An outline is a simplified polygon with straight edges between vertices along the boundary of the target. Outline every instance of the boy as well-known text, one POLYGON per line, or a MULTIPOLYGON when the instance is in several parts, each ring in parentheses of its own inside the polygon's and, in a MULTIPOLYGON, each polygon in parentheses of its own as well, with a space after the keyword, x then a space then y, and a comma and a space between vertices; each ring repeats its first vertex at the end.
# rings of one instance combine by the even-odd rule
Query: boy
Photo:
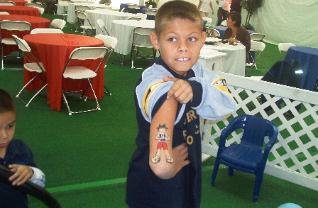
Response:
POLYGON ((23 184, 29 180, 34 183, 40 186, 44 187, 45 181, 45 177, 42 171, 34 166, 36 166, 33 159, 33 155, 30 149, 20 140, 12 138, 14 137, 16 122, 16 110, 12 99, 8 93, 1 89, 0 90, 0 164, 9 168, 13 173, 9 178, 10 186, 8 183, 0 181, 0 204, 1 208, 11 208, 15 207, 24 208, 28 207, 27 202, 27 198, 26 194, 18 190, 16 187, 23 184))
POLYGON ((197 62, 201 48, 205 41, 205 32, 203 32, 203 22, 199 11, 195 5, 184 1, 171 1, 162 5, 156 14, 155 25, 155 32, 151 34, 150 39, 155 49, 159 50, 160 58, 150 67, 143 72, 141 79, 137 85, 135 94, 138 128, 138 134, 136 140, 137 148, 130 163, 127 179, 127 191, 126 202, 130 208, 200 208, 201 181, 201 142, 199 124, 200 117, 212 120, 220 119, 235 110, 236 104, 229 92, 223 79, 216 77, 214 73, 204 70, 197 62), (157 140, 159 134, 163 139, 157 140), (166 143, 158 145, 160 141, 166 143))

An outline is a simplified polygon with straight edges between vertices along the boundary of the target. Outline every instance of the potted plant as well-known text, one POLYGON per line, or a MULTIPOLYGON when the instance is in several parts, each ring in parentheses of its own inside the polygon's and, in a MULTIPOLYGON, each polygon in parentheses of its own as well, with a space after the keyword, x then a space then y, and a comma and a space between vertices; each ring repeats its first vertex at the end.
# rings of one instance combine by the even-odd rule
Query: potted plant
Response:
POLYGON ((241 6, 245 9, 247 10, 247 14, 245 22, 245 27, 248 29, 252 28, 251 27, 251 25, 249 24, 251 16, 262 6, 263 0, 241 0, 241 6))

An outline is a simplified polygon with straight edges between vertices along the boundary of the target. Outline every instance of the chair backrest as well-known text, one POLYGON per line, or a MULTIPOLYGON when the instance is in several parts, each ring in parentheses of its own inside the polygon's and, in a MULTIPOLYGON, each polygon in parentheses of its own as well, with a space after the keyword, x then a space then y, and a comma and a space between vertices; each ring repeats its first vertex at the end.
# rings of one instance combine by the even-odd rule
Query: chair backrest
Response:
POLYGON ((276 140, 278 132, 277 127, 270 121, 266 119, 250 115, 244 115, 236 118, 237 123, 236 121, 237 128, 242 128, 244 132, 243 131, 243 135, 241 139, 241 144, 251 144, 259 147, 262 148, 264 143, 264 138, 268 138, 270 142, 276 142, 272 140, 276 140))
POLYGON ((22 52, 26 53, 30 53, 31 51, 31 49, 27 42, 21 38, 17 37, 19 36, 13 35, 12 36, 16 42, 18 46, 18 47, 22 52))
POLYGON ((131 16, 133 17, 129 17, 128 20, 138 20, 138 21, 142 19, 142 17, 136 16, 131 16))
POLYGON ((65 26, 66 25, 66 21, 62 19, 53 19, 50 24, 50 27, 57 28, 62 30, 65 26))
POLYGON ((62 33, 64 32, 60 29, 54 28, 35 28, 31 30, 30 34, 34 34, 45 33, 62 33))
POLYGON ((5 11, 0 11, 0 15, 10 15, 10 13, 5 11))
POLYGON ((260 33, 251 33, 250 36, 251 40, 258 41, 263 41, 263 40, 265 37, 265 35, 260 33))
POLYGON ((133 45, 138 47, 142 47, 153 48, 153 47, 150 41, 150 35, 154 30, 155 29, 145 28, 136 27, 134 30, 133 35, 133 45))
POLYGON ((76 10, 76 15, 78 19, 82 20, 86 20, 87 19, 87 15, 86 15, 85 11, 82 11, 78 10, 77 12, 76 10))
POLYGON ((291 43, 279 43, 278 46, 278 50, 281 52, 287 52, 290 47, 297 46, 295 44, 291 43))
POLYGON ((7 2, 0 2, 0 6, 14 6, 17 4, 15 2, 9 1, 7 2))
POLYGON ((261 52, 265 49, 266 45, 265 43, 258 41, 251 40, 251 49, 252 51, 261 52))
POLYGON ((70 61, 72 59, 80 60, 84 60, 93 59, 91 60, 102 58, 105 56, 107 47, 78 47, 80 48, 75 48, 71 53, 69 57, 70 61))
POLYGON ((23 21, 15 21, 7 20, 4 20, 0 21, 0 29, 7 30, 23 31, 27 31, 31 29, 31 24, 29 22, 23 21))
POLYGON ((86 6, 78 5, 75 7, 75 11, 80 11, 85 12, 86 10, 90 10, 90 7, 86 6))
POLYGON ((116 46, 118 41, 116 37, 114 37, 106 35, 99 34, 95 36, 97 38, 103 41, 104 42, 104 46, 110 48, 114 49, 116 46))

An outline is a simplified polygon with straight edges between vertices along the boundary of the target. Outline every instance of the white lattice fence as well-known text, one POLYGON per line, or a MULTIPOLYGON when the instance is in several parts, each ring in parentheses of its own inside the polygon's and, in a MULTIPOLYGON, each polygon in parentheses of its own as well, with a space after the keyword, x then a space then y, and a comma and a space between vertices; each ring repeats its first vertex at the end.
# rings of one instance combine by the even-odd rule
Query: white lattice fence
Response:
MULTIPOLYGON (((230 89, 238 104, 238 110, 226 120, 215 122, 204 120, 202 122, 201 129, 203 141, 202 142, 202 149, 203 153, 211 155, 215 157, 218 149, 218 141, 221 130, 227 125, 229 120, 238 115, 245 114, 257 115, 272 121, 278 127, 279 131, 278 140, 272 149, 266 168, 265 172, 269 174, 318 191, 318 93, 289 87, 261 81, 257 81, 247 78, 229 74, 221 74, 226 78, 230 89)), ((227 145, 239 141, 241 132, 233 132, 232 137, 227 140, 227 145)))

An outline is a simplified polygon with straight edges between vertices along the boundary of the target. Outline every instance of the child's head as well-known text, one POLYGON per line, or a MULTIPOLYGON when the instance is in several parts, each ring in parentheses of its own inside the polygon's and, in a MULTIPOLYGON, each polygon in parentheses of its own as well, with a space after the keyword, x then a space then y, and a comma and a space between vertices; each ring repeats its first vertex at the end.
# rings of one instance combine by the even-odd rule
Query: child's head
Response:
POLYGON ((163 60, 170 68, 179 74, 185 75, 190 68, 197 62, 200 52, 205 40, 205 33, 203 30, 203 21, 199 11, 194 4, 184 1, 171 1, 162 5, 156 14, 155 25, 155 32, 151 34, 150 38, 155 49, 158 49, 163 60))
POLYGON ((233 11, 229 13, 227 17, 227 21, 228 27, 238 27, 238 29, 241 25, 241 17, 240 13, 233 11))
POLYGON ((15 131, 16 111, 14 103, 11 97, 8 93, 1 89, 0 90, 0 153, 3 153, 12 139, 14 135, 15 131))

